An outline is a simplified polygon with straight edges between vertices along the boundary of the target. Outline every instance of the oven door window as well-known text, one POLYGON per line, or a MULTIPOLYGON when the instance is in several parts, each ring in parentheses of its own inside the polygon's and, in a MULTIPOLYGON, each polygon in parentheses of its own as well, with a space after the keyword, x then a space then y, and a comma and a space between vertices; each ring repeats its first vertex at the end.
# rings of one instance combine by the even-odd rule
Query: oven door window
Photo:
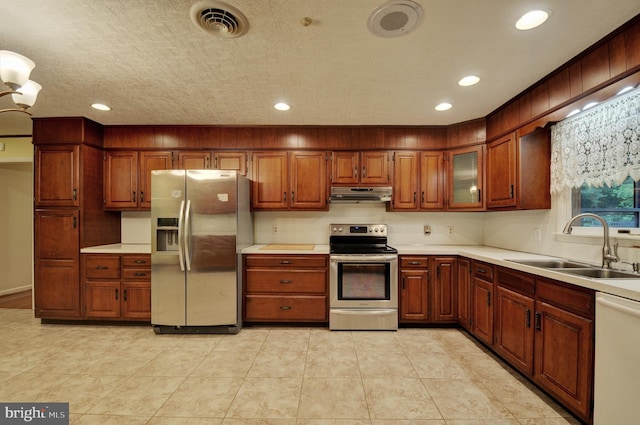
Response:
POLYGON ((338 300, 390 300, 390 263, 338 263, 338 300))

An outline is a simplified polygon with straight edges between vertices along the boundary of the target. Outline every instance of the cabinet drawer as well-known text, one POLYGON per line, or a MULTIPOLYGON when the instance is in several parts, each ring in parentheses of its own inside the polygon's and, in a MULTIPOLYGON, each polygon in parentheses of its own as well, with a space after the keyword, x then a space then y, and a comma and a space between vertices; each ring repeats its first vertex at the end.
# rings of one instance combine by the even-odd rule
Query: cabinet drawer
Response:
POLYGON ((474 262, 472 268, 474 277, 491 282, 495 281, 494 280, 494 266, 490 264, 479 262, 474 262))
POLYGON ((134 255, 124 255, 122 258, 122 264, 124 268, 132 267, 141 269, 146 267, 151 268, 151 262, 150 255, 132 256, 134 255))
POLYGON ((86 280, 87 279, 116 279, 120 278, 120 256, 85 255, 84 270, 86 280))
POLYGON ((507 287, 521 294, 533 296, 535 293, 535 280, 534 276, 502 268, 497 268, 497 281, 499 285, 507 287))
POLYGON ((249 293, 317 293, 326 294, 326 271, 316 270, 292 270, 278 271, 262 269, 251 269, 246 271, 246 292, 249 293))
POLYGON ((563 308, 571 312, 592 318, 595 316, 595 292, 592 290, 574 287, 564 283, 545 279, 537 279, 537 295, 539 299, 561 308, 563 308))
POLYGON ((140 269, 126 268, 122 270, 123 280, 139 280, 150 281, 151 277, 151 269, 140 269))
POLYGON ((327 321, 327 309, 326 296, 281 296, 259 295, 247 295, 245 307, 245 321, 281 321, 285 322, 304 321, 327 321))
POLYGON ((250 267, 295 268, 323 268, 327 267, 327 256, 323 255, 284 255, 280 256, 268 255, 248 255, 246 258, 246 267, 250 267))
POLYGON ((428 256, 400 256, 400 268, 428 268, 428 256))

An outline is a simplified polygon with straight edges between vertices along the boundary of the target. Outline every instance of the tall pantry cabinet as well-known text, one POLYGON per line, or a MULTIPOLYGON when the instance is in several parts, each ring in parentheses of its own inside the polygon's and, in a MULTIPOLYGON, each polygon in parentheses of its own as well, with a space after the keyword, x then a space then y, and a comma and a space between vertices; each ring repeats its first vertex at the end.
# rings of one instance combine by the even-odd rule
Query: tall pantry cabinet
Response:
POLYGON ((120 213, 103 211, 103 184, 102 126, 85 118, 76 117, 72 118, 33 118, 33 141, 35 149, 34 164, 34 282, 35 316, 44 319, 79 319, 83 318, 81 284, 79 264, 80 249, 85 247, 120 242, 120 213))

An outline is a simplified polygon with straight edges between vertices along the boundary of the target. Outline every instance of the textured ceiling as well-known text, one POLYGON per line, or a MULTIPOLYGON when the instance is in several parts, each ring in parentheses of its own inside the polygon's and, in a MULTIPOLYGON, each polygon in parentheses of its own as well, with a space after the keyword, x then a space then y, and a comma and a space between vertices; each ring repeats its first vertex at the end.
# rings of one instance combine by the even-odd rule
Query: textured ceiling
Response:
MULTIPOLYGON (((385 0, 226 0, 245 14, 251 24, 248 34, 234 39, 219 39, 194 26, 188 13, 195 0, 25 0, 0 2, 0 49, 16 51, 37 62, 31 78, 44 86, 32 111, 36 117, 85 116, 104 124, 313 125, 442 125, 483 117, 640 12, 639 0, 417 0, 423 9, 423 20, 413 33, 389 40, 373 36, 367 30, 367 16, 385 0), (529 32, 516 31, 513 24, 524 11, 542 7, 552 12, 546 24, 529 32), (482 77, 478 85, 465 88, 457 86, 458 78, 472 73, 482 77), (88 106, 96 101, 112 105, 112 112, 96 112, 88 106), (278 112, 271 105, 282 100, 292 105, 290 112, 278 112), (433 107, 444 100, 455 106, 447 112, 436 112, 433 107), (311 26, 303 27, 299 22, 304 15, 313 18, 311 26)), ((0 113, 0 135, 31 134, 31 118, 18 113, 0 113)), ((10 106, 10 95, 0 99, 0 109, 10 106)))

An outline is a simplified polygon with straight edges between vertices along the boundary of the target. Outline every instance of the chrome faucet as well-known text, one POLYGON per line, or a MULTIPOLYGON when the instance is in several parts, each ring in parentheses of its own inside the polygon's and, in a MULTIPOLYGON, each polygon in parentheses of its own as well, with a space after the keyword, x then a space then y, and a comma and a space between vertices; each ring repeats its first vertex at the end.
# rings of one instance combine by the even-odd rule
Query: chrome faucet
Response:
POLYGON ((562 233, 567 234, 571 234, 572 228, 572 224, 578 220, 587 217, 593 218, 599 221, 603 227, 603 239, 602 264, 602 268, 611 268, 611 262, 618 262, 620 259, 617 253, 617 242, 614 246, 614 249, 612 253, 609 237, 609 227, 606 221, 601 216, 591 213, 583 213, 572 217, 563 229, 562 233))

